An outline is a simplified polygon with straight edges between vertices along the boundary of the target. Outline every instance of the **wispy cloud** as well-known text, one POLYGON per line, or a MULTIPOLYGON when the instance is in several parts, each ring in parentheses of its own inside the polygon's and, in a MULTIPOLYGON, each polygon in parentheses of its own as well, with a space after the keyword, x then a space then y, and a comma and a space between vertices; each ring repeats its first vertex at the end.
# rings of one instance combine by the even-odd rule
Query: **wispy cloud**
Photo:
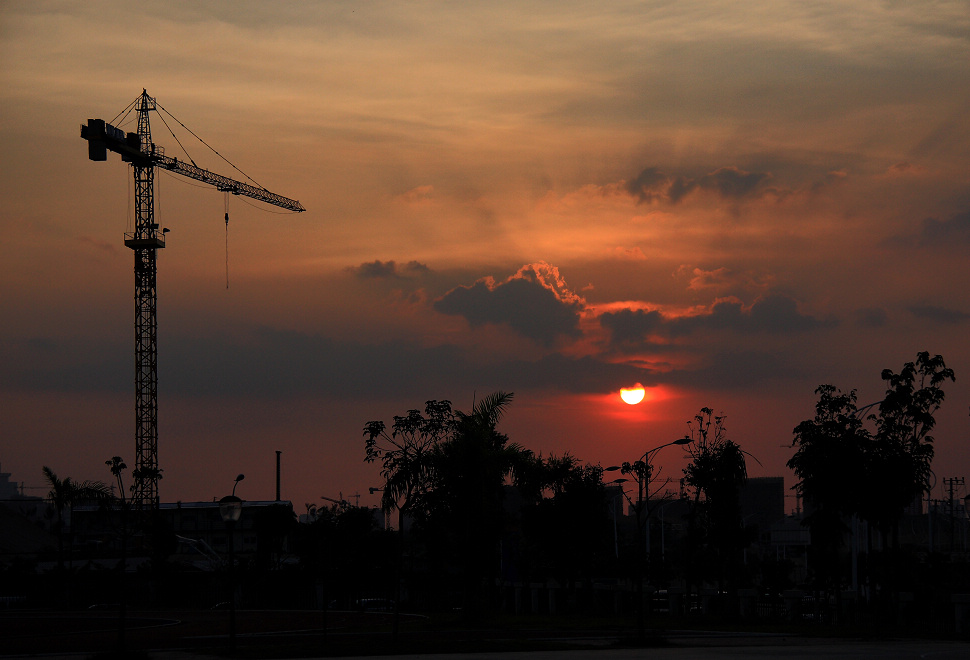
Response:
POLYGON ((962 323, 970 319, 970 312, 952 309, 945 307, 923 304, 925 305, 913 305, 909 307, 909 311, 916 317, 937 323, 949 325, 962 323))

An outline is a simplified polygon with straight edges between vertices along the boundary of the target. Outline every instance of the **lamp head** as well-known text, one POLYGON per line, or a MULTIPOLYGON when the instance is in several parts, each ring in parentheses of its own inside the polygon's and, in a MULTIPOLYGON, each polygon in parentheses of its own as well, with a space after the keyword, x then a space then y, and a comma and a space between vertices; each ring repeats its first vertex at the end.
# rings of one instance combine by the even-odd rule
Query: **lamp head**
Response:
POLYGON ((238 521, 241 515, 242 505, 242 500, 233 495, 223 497, 219 501, 219 510, 222 520, 227 523, 231 522, 234 523, 238 521))

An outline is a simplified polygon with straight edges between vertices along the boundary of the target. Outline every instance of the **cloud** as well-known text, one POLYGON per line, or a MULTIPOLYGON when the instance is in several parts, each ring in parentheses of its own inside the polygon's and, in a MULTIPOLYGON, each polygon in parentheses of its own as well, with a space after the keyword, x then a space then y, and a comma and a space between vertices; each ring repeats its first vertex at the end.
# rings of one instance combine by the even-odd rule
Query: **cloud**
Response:
MULTIPOLYGON (((400 339, 377 343, 333 339, 320 333, 252 326, 238 329, 231 337, 196 332, 167 334, 165 360, 160 366, 160 379, 165 385, 165 398, 256 396, 276 401, 303 396, 323 396, 336 399, 379 398, 393 392, 406 392, 429 398, 449 398, 457 393, 498 389, 517 391, 531 388, 577 392, 608 392, 618 382, 651 382, 650 376, 634 365, 608 363, 593 357, 570 357, 555 353, 536 360, 516 359, 479 360, 460 347, 447 344, 431 345, 400 339)), ((36 392, 129 392, 131 380, 130 347, 103 337, 79 338, 63 341, 43 337, 6 341, 0 349, 0 359, 9 368, 0 371, 0 387, 36 392)))
POLYGON ((508 325, 519 333, 548 347, 560 336, 575 337, 580 335, 579 320, 586 303, 581 297, 570 291, 557 268, 543 262, 524 266, 504 282, 498 283, 491 277, 482 279, 470 286, 460 286, 450 291, 436 301, 433 306, 436 311, 446 314, 462 316, 473 326, 489 323, 508 325))
POLYGON ((638 199, 638 203, 646 203, 666 201, 676 204, 693 191, 699 189, 713 192, 725 199, 740 199, 754 193, 763 183, 772 177, 768 172, 748 172, 731 166, 721 168, 697 178, 668 174, 655 167, 644 168, 636 178, 626 182, 626 190, 638 199))
POLYGON ((921 167, 905 161, 893 164, 887 169, 886 173, 888 176, 895 177, 920 174, 925 170, 921 167))
POLYGON ((434 187, 431 185, 422 185, 407 191, 398 196, 398 199, 409 204, 417 204, 430 202, 434 194, 434 187))
POLYGON ((675 274, 678 279, 686 281, 686 286, 689 291, 698 292, 706 292, 713 297, 724 297, 728 296, 751 297, 768 291, 772 282, 775 278, 772 273, 761 273, 727 267, 721 267, 714 269, 706 269, 686 264, 682 264, 676 269, 675 274))
POLYGON ((611 332, 611 343, 615 346, 639 345, 652 335, 661 333, 667 321, 663 315, 657 310, 639 310, 623 309, 615 312, 608 312, 600 315, 600 324, 611 332))
POLYGON ((970 319, 970 313, 932 305, 914 305, 909 307, 909 310, 915 317, 942 324, 948 325, 961 323, 970 319))
POLYGON ((276 399, 307 395, 324 395, 336 398, 380 397, 392 392, 409 392, 425 398, 451 398, 457 393, 498 389, 517 391, 532 389, 560 390, 577 393, 610 391, 619 382, 655 383, 656 377, 636 366, 606 362, 593 357, 572 357, 553 352, 536 360, 514 359, 477 360, 461 347, 445 344, 430 346, 400 339, 374 344, 335 340, 319 334, 261 327, 252 329, 230 341, 217 337, 180 336, 173 341, 173 358, 165 367, 170 395, 193 396, 257 395, 276 399))
POLYGON ((950 215, 947 219, 942 220, 937 217, 925 217, 917 228, 895 234, 888 237, 883 241, 884 245, 897 249, 910 250, 915 246, 925 248, 948 250, 956 249, 961 250, 970 244, 970 210, 950 215))
POLYGON ((394 260, 383 262, 379 260, 364 263, 357 267, 351 267, 350 270, 356 274, 359 279, 390 279, 403 278, 412 275, 427 273, 431 272, 429 267, 419 262, 413 260, 399 267, 394 260))
POLYGON ((645 261, 647 258, 643 251, 640 247, 634 247, 630 248, 624 247, 615 247, 612 252, 612 256, 617 259, 625 261, 645 261))
POLYGON ((719 352, 708 355, 702 364, 674 371, 665 376, 665 382, 691 388, 716 388, 721 391, 762 385, 766 382, 781 380, 805 380, 813 377, 805 366, 799 363, 799 357, 788 351, 764 351, 741 350, 729 352, 719 352))
POLYGON ((611 344, 616 347, 635 347, 653 337, 662 339, 681 337, 705 330, 723 331, 747 334, 767 333, 780 334, 798 333, 832 324, 798 312, 796 300, 783 295, 775 294, 759 298, 749 307, 734 299, 717 301, 707 310, 685 316, 667 316, 658 311, 632 310, 627 309, 604 313, 600 318, 600 324, 611 332, 611 344))
POLYGON ((796 301, 790 297, 779 295, 772 295, 760 299, 752 305, 746 318, 738 328, 748 332, 765 331, 776 333, 784 333, 801 332, 824 326, 829 324, 813 317, 801 314, 798 310, 796 301))
POLYGON ((81 392, 86 391, 128 391, 131 381, 130 351, 122 351, 107 337, 74 337, 65 339, 45 336, 36 336, 25 338, 6 338, 0 349, 0 361, 5 367, 0 373, 0 388, 20 388, 30 391, 81 392))
POLYGON ((89 245, 102 252, 110 255, 114 255, 118 253, 118 251, 115 245, 102 240, 95 239, 88 236, 81 236, 78 240, 85 245, 89 245))
POLYGON ((700 290, 708 288, 719 288, 734 283, 735 279, 734 274, 728 269, 723 267, 713 270, 706 271, 699 268, 694 268, 692 272, 692 276, 687 287, 692 290, 700 290))
POLYGON ((920 244, 926 246, 938 246, 951 247, 957 245, 963 246, 970 245, 970 210, 954 215, 947 220, 941 221, 934 218, 928 218, 923 221, 919 237, 920 244))
POLYGON ((888 315, 885 309, 879 308, 867 308, 858 310, 856 314, 857 323, 863 327, 872 328, 876 328, 885 327, 888 323, 888 315))
POLYGON ((716 191, 723 198, 739 198, 749 195, 764 181, 770 178, 769 173, 758 173, 746 172, 733 167, 724 167, 704 176, 699 180, 698 185, 703 189, 716 191))
POLYGON ((629 193, 638 197, 639 203, 658 201, 665 197, 666 191, 671 184, 671 178, 660 170, 653 167, 645 169, 634 179, 627 182, 626 186, 629 193))

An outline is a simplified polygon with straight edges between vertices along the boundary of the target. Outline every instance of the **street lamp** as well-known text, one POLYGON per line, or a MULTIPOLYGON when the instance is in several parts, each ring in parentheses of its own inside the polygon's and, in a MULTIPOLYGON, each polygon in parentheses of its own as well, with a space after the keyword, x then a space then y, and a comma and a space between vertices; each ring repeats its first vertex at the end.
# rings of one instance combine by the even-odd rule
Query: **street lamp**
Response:
POLYGON ((234 564, 234 524, 240 520, 242 508, 242 500, 235 495, 235 490, 239 482, 245 478, 243 474, 239 474, 235 479, 231 495, 219 499, 219 513, 226 526, 228 539, 228 555, 230 579, 230 597, 229 601, 230 621, 230 628, 229 635, 231 652, 235 652, 235 604, 236 592, 234 564))
POLYGON ((649 490, 649 483, 652 470, 651 462, 654 456, 661 450, 667 447, 676 445, 680 446, 689 444, 694 440, 689 436, 684 437, 648 450, 634 463, 625 462, 620 466, 610 466, 605 471, 620 470, 622 474, 630 474, 638 486, 638 494, 635 509, 638 535, 645 528, 644 546, 636 542, 637 554, 637 599, 638 633, 641 642, 645 637, 645 626, 643 596, 644 569, 643 564, 645 554, 649 553, 649 490), (646 489, 646 502, 644 497, 646 489), (647 515, 643 516, 645 509, 647 515))

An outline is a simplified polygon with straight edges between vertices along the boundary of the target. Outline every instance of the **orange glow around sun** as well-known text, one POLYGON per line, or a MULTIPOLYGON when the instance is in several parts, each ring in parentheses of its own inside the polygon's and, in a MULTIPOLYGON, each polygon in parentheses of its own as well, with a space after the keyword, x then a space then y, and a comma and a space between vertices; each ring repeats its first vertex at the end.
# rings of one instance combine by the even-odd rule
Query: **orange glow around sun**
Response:
POLYGON ((645 389, 639 382, 637 384, 629 388, 621 388, 620 393, 621 400, 630 405, 634 405, 639 403, 644 399, 645 393, 645 389))

